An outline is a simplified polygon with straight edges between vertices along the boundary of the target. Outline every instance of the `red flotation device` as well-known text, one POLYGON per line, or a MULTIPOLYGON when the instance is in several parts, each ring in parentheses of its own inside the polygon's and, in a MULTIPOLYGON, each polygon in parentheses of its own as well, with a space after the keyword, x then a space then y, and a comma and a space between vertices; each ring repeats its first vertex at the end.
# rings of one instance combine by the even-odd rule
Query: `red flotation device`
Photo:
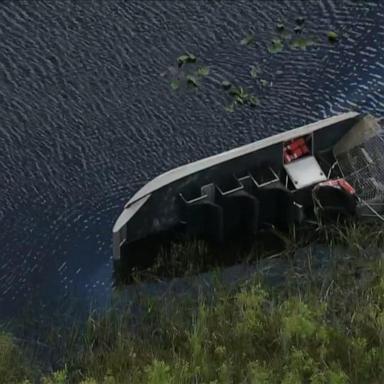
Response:
POLYGON ((284 163, 289 163, 294 160, 298 159, 310 153, 309 149, 306 143, 304 138, 299 138, 293 140, 284 146, 284 163))
POLYGON ((357 197, 355 189, 343 178, 338 178, 325 181, 318 184, 313 188, 312 193, 314 204, 323 211, 332 212, 347 215, 353 215, 356 211, 357 197))

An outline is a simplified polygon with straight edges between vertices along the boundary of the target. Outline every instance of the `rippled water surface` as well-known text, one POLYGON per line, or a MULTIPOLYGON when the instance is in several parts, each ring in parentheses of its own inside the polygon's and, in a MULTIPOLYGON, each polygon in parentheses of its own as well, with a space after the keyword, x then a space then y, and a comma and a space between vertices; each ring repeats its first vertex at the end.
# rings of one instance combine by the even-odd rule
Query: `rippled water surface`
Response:
POLYGON ((384 115, 384 5, 381 1, 228 0, 47 1, 9 1, 0 2, 0 176, 0 313, 2 317, 17 316, 28 307, 41 314, 47 308, 62 306, 66 298, 76 299, 86 307, 93 301, 108 302, 112 285, 111 228, 124 203, 134 191, 157 174, 181 164, 234 147, 283 130, 351 109, 384 115), (185 50, 193 52, 203 64, 209 66, 210 74, 197 91, 171 92, 168 76, 161 76, 185 50), (305 16, 305 33, 316 37, 317 43, 306 50, 287 49, 272 56, 266 46, 276 34, 275 25, 280 18, 291 31, 295 25, 295 17, 305 16), (224 111, 224 105, 229 102, 219 84, 223 80, 230 80, 246 87, 260 98, 261 105, 255 109, 240 109, 232 114, 224 111), (249 75, 250 65, 258 63, 262 71, 260 75, 269 84, 265 86, 249 75), (256 37, 255 44, 249 47, 240 45, 240 40, 251 31, 256 37), (338 31, 339 37, 337 44, 328 44, 326 33, 330 30, 338 31))

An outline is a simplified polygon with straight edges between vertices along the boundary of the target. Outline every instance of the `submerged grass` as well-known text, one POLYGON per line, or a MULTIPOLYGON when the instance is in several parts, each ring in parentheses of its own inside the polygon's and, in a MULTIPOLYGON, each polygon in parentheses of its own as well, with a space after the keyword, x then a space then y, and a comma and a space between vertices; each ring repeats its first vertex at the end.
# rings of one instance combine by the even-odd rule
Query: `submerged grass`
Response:
POLYGON ((349 383, 384 383, 384 259, 382 253, 383 227, 350 223, 342 227, 324 227, 319 232, 334 253, 331 261, 321 270, 312 269, 313 256, 308 249, 308 262, 304 264, 295 261, 292 255, 295 239, 291 240, 290 251, 280 256, 293 259, 282 284, 271 287, 260 274, 238 285, 228 285, 218 278, 208 293, 201 290, 198 294, 180 297, 170 295, 157 299, 142 297, 139 307, 114 308, 105 313, 90 316, 83 328, 75 327, 50 333, 50 340, 44 340, 58 349, 60 358, 56 363, 57 370, 50 374, 39 369, 10 336, 3 334, 0 339, 0 380, 5 383, 34 383, 38 374, 43 384, 74 383, 90 384, 135 383, 165 384, 180 383, 284 383, 340 384, 349 383))

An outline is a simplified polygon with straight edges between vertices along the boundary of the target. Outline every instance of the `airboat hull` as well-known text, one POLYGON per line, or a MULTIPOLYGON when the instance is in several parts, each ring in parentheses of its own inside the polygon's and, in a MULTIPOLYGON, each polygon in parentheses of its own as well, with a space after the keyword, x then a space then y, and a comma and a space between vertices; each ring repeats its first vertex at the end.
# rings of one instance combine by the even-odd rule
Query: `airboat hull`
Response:
POLYGON ((201 237, 220 242, 234 235, 247 233, 251 235, 267 225, 285 226, 295 222, 301 222, 313 208, 310 191, 313 186, 327 179, 332 166, 333 149, 348 132, 365 118, 359 114, 352 111, 281 133, 250 144, 176 168, 157 177, 144 186, 128 201, 113 228, 113 241, 114 259, 119 259, 123 256, 129 256, 130 245, 157 234, 166 233, 177 233, 192 237, 201 237), (305 143, 307 153, 300 159, 288 162, 287 150, 297 137, 305 143))

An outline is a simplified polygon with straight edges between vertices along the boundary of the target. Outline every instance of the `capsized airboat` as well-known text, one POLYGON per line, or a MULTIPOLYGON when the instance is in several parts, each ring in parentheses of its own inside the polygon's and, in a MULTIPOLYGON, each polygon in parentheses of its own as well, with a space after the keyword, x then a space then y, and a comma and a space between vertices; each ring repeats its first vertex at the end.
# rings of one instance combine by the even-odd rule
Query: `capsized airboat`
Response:
POLYGON ((381 214, 384 207, 384 137, 382 121, 371 116, 348 112, 266 138, 244 146, 176 168, 157 177, 145 185, 128 201, 113 228, 113 244, 114 260, 130 254, 130 249, 143 240, 149 242, 153 236, 161 235, 172 236, 184 236, 188 238, 204 238, 219 243, 235 236, 253 235, 261 229, 269 226, 286 227, 294 223, 299 224, 314 218, 319 211, 341 214, 377 217, 384 220, 381 214))

